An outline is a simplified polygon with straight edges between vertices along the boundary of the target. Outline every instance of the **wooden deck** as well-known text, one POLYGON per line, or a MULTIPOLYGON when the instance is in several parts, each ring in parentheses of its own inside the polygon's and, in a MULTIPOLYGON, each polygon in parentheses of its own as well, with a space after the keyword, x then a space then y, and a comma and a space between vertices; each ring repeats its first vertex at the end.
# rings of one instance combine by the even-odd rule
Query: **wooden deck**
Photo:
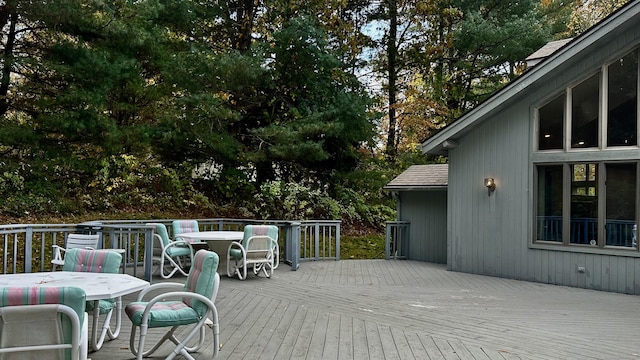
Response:
MULTIPOLYGON (((244 281, 223 276, 216 304, 220 315, 222 349, 217 359, 515 359, 640 359, 640 297, 466 274, 446 271, 445 266, 421 262, 388 260, 350 260, 339 261, 304 262, 295 273, 285 264, 281 265, 272 279, 250 276, 244 281)), ((123 329, 119 339, 106 343, 100 351, 89 354, 92 360, 133 359, 128 347, 130 328, 129 320, 123 315, 123 329)), ((204 348, 195 356, 199 359, 211 358, 211 348, 204 348)), ((161 359, 170 353, 169 347, 165 345, 154 355, 161 359)))

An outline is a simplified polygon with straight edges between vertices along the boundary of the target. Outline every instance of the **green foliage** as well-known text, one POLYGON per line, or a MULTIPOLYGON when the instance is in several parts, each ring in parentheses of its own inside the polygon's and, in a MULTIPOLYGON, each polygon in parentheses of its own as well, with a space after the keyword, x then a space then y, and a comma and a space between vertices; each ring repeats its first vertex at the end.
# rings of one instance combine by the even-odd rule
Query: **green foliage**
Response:
POLYGON ((340 219, 344 211, 338 202, 330 197, 325 191, 314 189, 304 185, 296 183, 287 183, 280 181, 264 182, 254 200, 254 212, 259 218, 270 219, 298 220, 315 219, 340 219))
POLYGON ((302 16, 287 19, 280 30, 274 33, 272 42, 256 48, 266 60, 266 68, 271 81, 263 93, 268 94, 261 106, 258 123, 249 132, 245 142, 250 148, 246 155, 248 160, 256 164, 258 184, 268 180, 276 180, 276 172, 286 181, 303 182, 313 179, 322 183, 333 182, 332 175, 335 169, 346 171, 354 167, 357 157, 356 150, 359 145, 371 139, 374 133, 374 125, 367 113, 371 103, 362 86, 353 75, 348 73, 327 44, 327 35, 312 17, 302 16))
POLYGON ((362 236, 341 236, 340 243, 340 251, 341 259, 384 259, 385 251, 385 234, 369 234, 362 236))
POLYGON ((153 208, 162 209, 195 207, 200 208, 207 208, 211 207, 209 199, 194 188, 189 180, 181 178, 175 170, 163 168, 161 164, 154 158, 138 158, 132 155, 113 156, 103 161, 93 180, 89 185, 89 191, 84 197, 85 207, 103 210, 123 208, 138 209, 153 208))
POLYGON ((394 219, 395 211, 389 204, 376 203, 366 196, 366 193, 361 193, 349 188, 340 187, 334 195, 330 196, 326 190, 314 188, 308 185, 297 183, 287 183, 280 181, 264 182, 252 202, 254 206, 251 214, 257 218, 295 220, 324 219, 337 219, 349 224, 361 224, 368 227, 383 228, 385 221, 394 219))
POLYGON ((0 194, 4 197, 12 193, 24 191, 24 179, 17 171, 9 172, 5 171, 0 178, 0 194))

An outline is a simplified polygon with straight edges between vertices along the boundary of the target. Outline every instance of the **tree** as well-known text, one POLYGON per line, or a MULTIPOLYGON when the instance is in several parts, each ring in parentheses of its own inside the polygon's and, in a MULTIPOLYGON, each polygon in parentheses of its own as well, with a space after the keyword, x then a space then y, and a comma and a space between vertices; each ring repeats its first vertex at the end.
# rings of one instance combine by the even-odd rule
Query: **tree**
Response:
MULTIPOLYGON (((382 66, 377 66, 388 77, 390 119, 387 144, 410 150, 434 130, 448 123, 481 101, 505 83, 518 75, 519 67, 525 57, 547 41, 549 34, 534 0, 517 2, 476 0, 472 1, 443 0, 428 2, 390 0, 385 2, 390 25, 394 23, 392 17, 394 6, 403 9, 397 12, 402 17, 396 24, 402 24, 395 33, 390 26, 384 38, 386 45, 384 56, 379 57, 382 66), (397 62, 395 66, 388 66, 394 58, 397 62), (393 96, 393 91, 399 91, 398 95, 393 96), (397 116, 397 121, 392 119, 393 114, 397 116), (399 83, 392 83, 397 78, 399 83)), ((387 153, 398 151, 388 147, 387 153)))
POLYGON ((567 27, 569 37, 577 36, 613 12, 620 7, 628 2, 628 0, 589 0, 591 1, 577 2, 575 5, 575 9, 570 17, 567 27))

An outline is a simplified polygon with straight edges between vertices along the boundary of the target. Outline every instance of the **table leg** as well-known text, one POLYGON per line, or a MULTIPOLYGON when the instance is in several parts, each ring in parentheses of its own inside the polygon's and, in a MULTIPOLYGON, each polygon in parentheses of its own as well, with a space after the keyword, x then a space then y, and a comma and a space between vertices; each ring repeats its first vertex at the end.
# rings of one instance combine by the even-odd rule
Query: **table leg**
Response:
POLYGON ((219 263, 217 272, 221 275, 226 274, 227 266, 227 252, 228 248, 232 241, 220 240, 208 240, 207 243, 209 247, 209 250, 217 253, 219 257, 219 263))

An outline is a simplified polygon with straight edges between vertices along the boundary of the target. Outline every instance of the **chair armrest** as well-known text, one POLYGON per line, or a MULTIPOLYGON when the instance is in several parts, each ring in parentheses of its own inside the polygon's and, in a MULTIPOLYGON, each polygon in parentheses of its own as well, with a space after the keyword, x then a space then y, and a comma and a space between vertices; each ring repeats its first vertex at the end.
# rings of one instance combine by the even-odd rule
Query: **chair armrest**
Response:
POLYGON ((232 241, 229 246, 227 252, 228 254, 232 248, 237 248, 244 254, 246 254, 246 250, 241 243, 236 241, 232 241))
MULTIPOLYGON (((139 292, 138 296, 136 301, 142 301, 145 295, 153 291, 160 291, 158 290, 167 291, 171 291, 175 292, 184 289, 184 284, 173 282, 167 282, 165 283, 159 283, 153 284, 139 292)), ((162 294, 155 297, 163 296, 166 294, 162 294)))
POLYGON ((185 240, 174 240, 176 241, 172 241, 164 248, 166 249, 170 247, 180 246, 184 246, 184 245, 188 246, 191 250, 193 253, 193 250, 190 242, 189 242, 185 240))
POLYGON ((54 244, 53 246, 52 244, 52 250, 53 254, 52 255, 52 262, 56 263, 57 264, 62 264, 63 260, 63 258, 62 253, 66 251, 66 249, 60 246, 54 244))

